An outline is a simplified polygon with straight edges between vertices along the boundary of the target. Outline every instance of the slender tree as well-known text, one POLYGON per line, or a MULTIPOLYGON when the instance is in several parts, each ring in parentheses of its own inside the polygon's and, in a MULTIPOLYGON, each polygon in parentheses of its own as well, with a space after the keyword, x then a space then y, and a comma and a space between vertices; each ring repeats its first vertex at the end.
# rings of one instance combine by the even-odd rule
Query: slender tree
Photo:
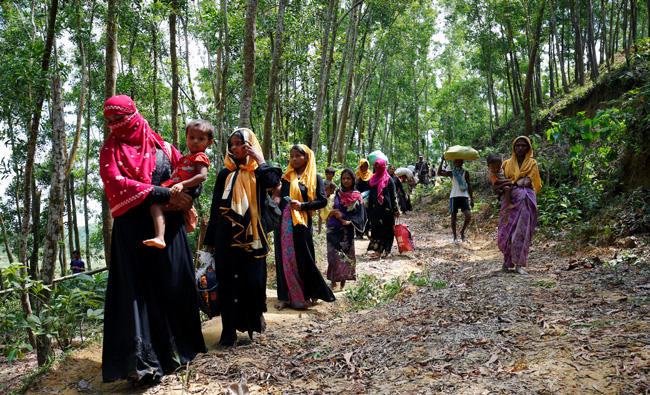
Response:
POLYGON ((244 43, 243 54, 243 78, 238 126, 249 128, 251 127, 251 121, 252 101, 254 80, 255 68, 255 51, 256 29, 258 0, 247 0, 244 43))
POLYGON ((523 97, 524 101, 524 115, 527 135, 531 135, 533 132, 532 118, 530 101, 533 75, 535 67, 535 62, 537 58, 537 52, 539 47, 539 43, 541 35, 541 30, 543 22, 544 11, 546 4, 546 0, 541 0, 539 8, 536 17, 536 25, 530 49, 528 67, 526 77, 523 97))
POLYGON ((278 75, 279 61, 281 55, 282 49, 283 32, 285 11, 287 0, 280 0, 278 6, 278 17, 276 27, 275 38, 273 41, 273 49, 272 62, 269 81, 269 88, 266 103, 266 108, 264 124, 263 147, 263 153, 266 158, 270 158, 271 151, 272 133, 271 127, 272 125, 272 119, 278 75))

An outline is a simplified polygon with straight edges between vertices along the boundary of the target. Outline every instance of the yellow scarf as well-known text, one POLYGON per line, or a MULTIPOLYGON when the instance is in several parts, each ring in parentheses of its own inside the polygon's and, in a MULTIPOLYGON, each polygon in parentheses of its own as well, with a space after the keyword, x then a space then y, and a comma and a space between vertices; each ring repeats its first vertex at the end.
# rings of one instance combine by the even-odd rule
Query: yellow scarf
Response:
POLYGON ((538 166, 536 161, 533 157, 533 151, 531 142, 529 138, 525 136, 520 136, 515 138, 512 144, 512 157, 503 162, 502 166, 506 177, 511 179, 513 183, 522 178, 527 176, 531 179, 532 185, 536 193, 541 189, 541 181, 538 166), (520 168, 518 163, 514 147, 517 140, 524 139, 528 144, 530 148, 525 157, 520 168))
MULTIPOLYGON (((317 176, 315 158, 313 152, 306 145, 298 144, 299 147, 305 152, 307 163, 302 175, 299 179, 296 172, 290 161, 287 170, 282 178, 290 183, 290 198, 304 203, 300 189, 299 184, 303 184, 307 188, 309 202, 313 200, 315 196, 317 183, 317 176)), ((299 225, 308 226, 308 215, 314 214, 310 211, 295 210, 291 210, 293 225, 299 225)))
MULTIPOLYGON (((257 249, 261 247, 258 225, 260 222, 259 210, 257 200, 257 194, 255 173, 258 163, 250 158, 250 156, 246 158, 246 163, 237 165, 231 152, 227 149, 224 161, 224 166, 232 172, 226 178, 224 190, 224 200, 228 195, 230 190, 232 190, 232 197, 230 209, 243 217, 247 211, 250 211, 251 220, 247 227, 243 224, 238 223, 229 218, 235 226, 241 226, 241 232, 234 236, 236 239, 243 231, 247 235, 253 235, 252 247, 257 249), (232 178, 239 166, 238 176, 232 184, 232 178)), ((257 138, 251 130, 246 128, 236 128, 228 139, 230 139, 235 132, 240 132, 246 141, 261 154, 262 150, 257 138)), ((249 245, 243 245, 240 247, 246 247, 249 245)))
POLYGON ((355 173, 356 178, 365 181, 369 181, 369 180, 372 176, 372 172, 370 169, 369 163, 367 159, 363 158, 359 160, 359 166, 355 173), (365 172, 361 172, 361 167, 364 163, 368 165, 368 166, 365 172))

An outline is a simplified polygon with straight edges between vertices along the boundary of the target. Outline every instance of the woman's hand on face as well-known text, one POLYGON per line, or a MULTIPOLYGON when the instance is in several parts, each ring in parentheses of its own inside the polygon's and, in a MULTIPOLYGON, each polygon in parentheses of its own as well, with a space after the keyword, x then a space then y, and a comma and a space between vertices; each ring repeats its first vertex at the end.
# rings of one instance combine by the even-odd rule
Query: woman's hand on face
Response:
POLYGON ((300 210, 301 208, 302 203, 299 201, 294 199, 289 202, 291 209, 296 210, 300 210))
POLYGON ((247 153, 250 158, 256 161, 258 165, 261 164, 265 163, 265 161, 262 154, 254 147, 247 140, 244 144, 243 150, 247 153))
POLYGON ((170 200, 165 207, 165 211, 182 211, 189 210, 192 206, 192 199, 190 195, 186 193, 182 192, 175 195, 170 196, 170 200))

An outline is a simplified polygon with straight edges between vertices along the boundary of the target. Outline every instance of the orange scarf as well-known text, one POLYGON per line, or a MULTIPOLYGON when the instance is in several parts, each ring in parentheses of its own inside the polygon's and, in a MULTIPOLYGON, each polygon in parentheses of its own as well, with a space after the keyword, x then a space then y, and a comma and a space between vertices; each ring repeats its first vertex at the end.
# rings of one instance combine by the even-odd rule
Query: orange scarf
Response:
POLYGON ((369 181, 373 174, 370 168, 368 160, 364 158, 363 158, 361 159, 360 159, 358 168, 355 173, 356 178, 365 181, 369 181), (368 166, 365 172, 361 172, 361 167, 364 163, 368 165, 368 166))
MULTIPOLYGON (((296 172, 289 161, 288 167, 283 177, 286 180, 290 183, 290 198, 304 203, 300 189, 299 184, 303 184, 307 188, 309 202, 313 200, 315 196, 317 184, 317 176, 315 158, 313 152, 306 145, 298 144, 298 145, 306 154, 307 163, 302 175, 299 179, 296 172)), ((293 225, 299 225, 308 226, 308 215, 314 214, 310 211, 295 210, 291 209, 293 225)))
POLYGON ((525 136, 520 136, 515 138, 512 144, 512 157, 502 163, 502 167, 507 178, 510 178, 513 183, 524 177, 528 177, 531 179, 532 185, 536 193, 540 190, 542 186, 537 163, 535 159, 533 159, 533 150, 531 142, 529 138, 525 136), (518 163, 514 147, 517 140, 524 139, 528 144, 530 148, 525 157, 520 168, 518 163))
MULTIPOLYGON (((232 189, 232 199, 230 209, 237 213, 243 217, 247 211, 250 211, 251 220, 247 227, 242 229, 245 234, 253 236, 252 246, 257 249, 261 247, 260 236, 258 230, 260 222, 259 207, 258 209, 255 170, 258 166, 257 162, 253 160, 248 156, 245 163, 237 165, 231 152, 228 149, 224 160, 224 166, 232 172, 226 177, 223 197, 225 200, 232 189), (232 179, 237 169, 238 175, 233 184, 232 179)), ((231 135, 239 131, 243 136, 245 141, 248 141, 259 153, 263 153, 261 147, 255 135, 250 129, 244 128, 237 128, 231 135)))

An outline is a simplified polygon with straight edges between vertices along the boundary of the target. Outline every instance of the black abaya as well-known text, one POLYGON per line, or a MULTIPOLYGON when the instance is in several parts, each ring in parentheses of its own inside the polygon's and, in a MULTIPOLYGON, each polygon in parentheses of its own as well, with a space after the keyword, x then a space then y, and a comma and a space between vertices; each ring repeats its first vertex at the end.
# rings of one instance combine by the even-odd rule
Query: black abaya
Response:
MULTIPOLYGON (((192 262, 192 253, 187 236, 182 212, 166 212, 165 250, 142 245, 142 241, 153 237, 154 229, 149 207, 150 203, 166 201, 169 195, 168 188, 158 188, 150 193, 146 201, 114 219, 112 236, 111 259, 105 304, 102 367, 103 381, 108 382, 126 378, 138 380, 146 376, 156 379, 191 361, 197 354, 206 351, 202 335, 192 262)), ((171 176, 171 168, 167 157, 158 149, 156 168, 151 181, 157 185, 171 176)))

